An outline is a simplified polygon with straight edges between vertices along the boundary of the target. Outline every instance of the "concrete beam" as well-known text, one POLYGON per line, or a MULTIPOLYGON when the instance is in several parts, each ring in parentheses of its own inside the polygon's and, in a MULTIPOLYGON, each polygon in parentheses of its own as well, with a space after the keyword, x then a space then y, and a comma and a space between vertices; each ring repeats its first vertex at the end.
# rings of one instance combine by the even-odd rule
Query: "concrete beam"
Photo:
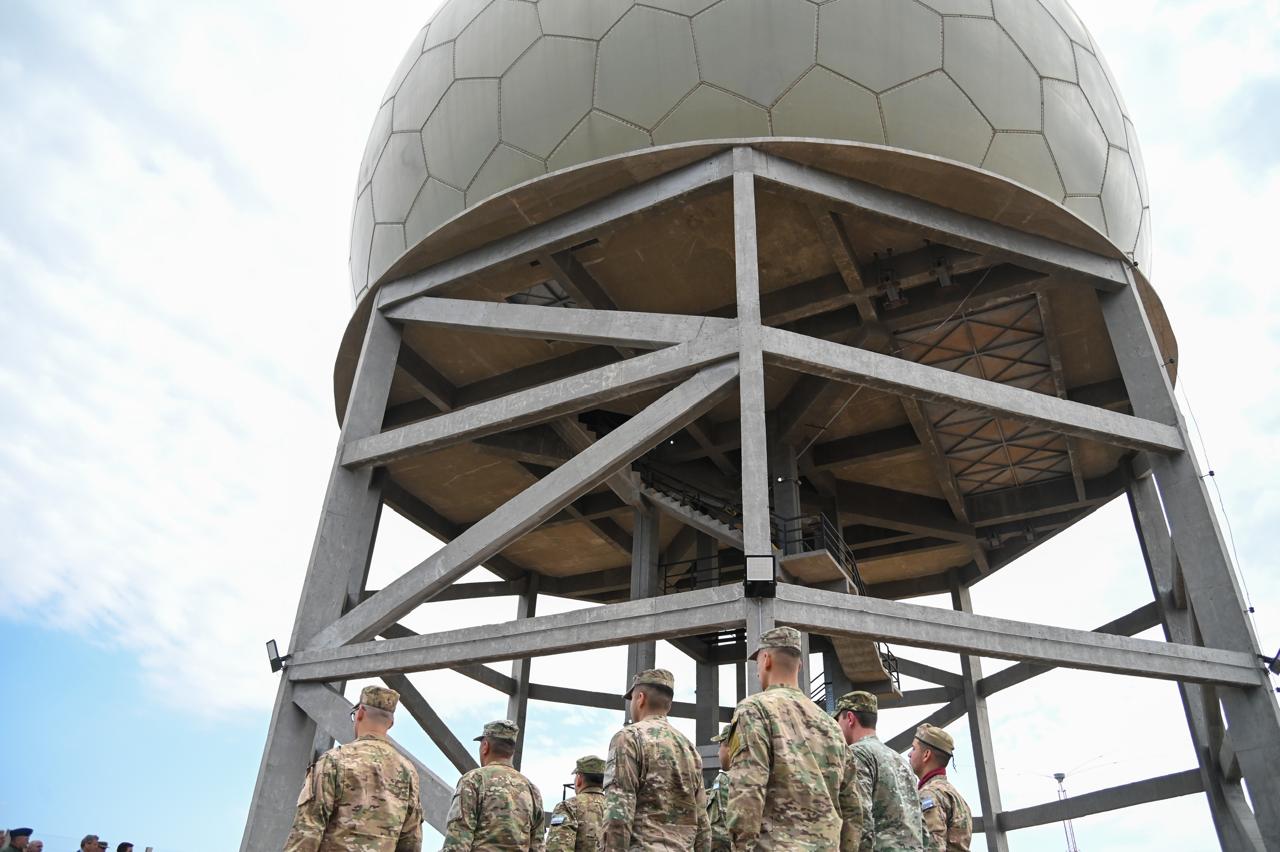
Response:
POLYGON ((853 464, 897 460, 917 456, 921 451, 921 446, 913 429, 909 426, 899 426, 816 444, 811 451, 811 465, 816 470, 832 470, 853 464))
POLYGON ((413 672, 618 645, 641 640, 693 635, 741 627, 743 591, 740 586, 724 586, 490 625, 484 625, 430 634, 296 652, 286 670, 292 681, 319 681, 380 675, 390 672, 413 672))
POLYGON ((946 502, 938 499, 867 484, 837 480, 836 487, 842 523, 849 522, 896 529, 918 535, 936 537, 967 544, 974 539, 973 527, 955 519, 946 502))
POLYGON ((659 387, 694 372, 700 367, 730 356, 734 350, 735 336, 717 336, 671 347, 448 413, 351 442, 344 448, 342 463, 349 468, 383 464, 409 456, 429 452, 486 435, 543 422, 594 407, 600 402, 659 387))
POLYGON ((527 488, 371 598, 362 602, 314 637, 312 647, 338 645, 369 638, 466 573, 600 483, 610 474, 651 448, 664 437, 715 405, 728 391, 737 375, 737 365, 731 362, 706 369, 669 392, 570 461, 527 488))
POLYGON ((401 344, 396 367, 409 382, 412 388, 441 412, 453 410, 456 388, 425 359, 407 345, 401 344))
POLYGON ((399 693, 401 707, 408 712, 459 773, 464 773, 478 767, 478 763, 469 750, 452 732, 448 726, 426 699, 409 680, 406 676, 399 674, 390 674, 383 677, 384 682, 399 693))
POLYGON ((1093 286, 1106 290, 1117 290, 1125 285, 1125 270, 1121 261, 936 205, 911 196, 801 165, 771 154, 761 154, 757 161, 756 172, 760 178, 791 189, 826 198, 840 207, 866 213, 922 231, 932 239, 978 253, 995 253, 1018 258, 1020 263, 1043 272, 1064 272, 1086 277, 1093 286))
POLYGON ((998 818, 1001 829, 1009 831, 1068 820, 1119 809, 1198 793, 1204 791, 1197 769, 1180 772, 1069 797, 1064 799, 1001 813, 998 818))
POLYGON ((737 323, 732 320, 697 316, 513 304, 509 303, 437 298, 422 296, 385 311, 390 320, 432 327, 471 330, 488 334, 556 340, 589 344, 653 349, 690 341, 702 335, 730 332, 737 323))
POLYGON ((434 265, 427 269, 385 285, 380 292, 378 305, 387 307, 420 295, 434 293, 451 284, 479 272, 509 263, 535 259, 539 253, 567 248, 594 232, 622 221, 640 212, 714 185, 731 175, 731 153, 723 152, 640 184, 434 265))
MULTIPOLYGON (((977 694, 984 698, 1053 670, 1054 666, 1023 662, 981 678, 977 683, 977 694)), ((1123 616, 1097 628, 1092 632, 1121 636, 1133 636, 1159 625, 1159 611, 1153 602, 1142 606, 1123 616)))
POLYGON ((957 373, 777 329, 763 329, 764 348, 770 360, 792 369, 814 371, 832 378, 923 401, 945 403, 1043 426, 1054 431, 1124 447, 1165 453, 1181 451, 1184 445, 1177 429, 1166 424, 1122 414, 999 383, 990 382, 957 373))
POLYGON ((782 584, 777 588, 776 621, 829 636, 834 633, 988 657, 1041 662, 1066 667, 1162 679, 1237 685, 1256 682, 1258 668, 1253 657, 1244 653, 1128 638, 989 617, 782 584))

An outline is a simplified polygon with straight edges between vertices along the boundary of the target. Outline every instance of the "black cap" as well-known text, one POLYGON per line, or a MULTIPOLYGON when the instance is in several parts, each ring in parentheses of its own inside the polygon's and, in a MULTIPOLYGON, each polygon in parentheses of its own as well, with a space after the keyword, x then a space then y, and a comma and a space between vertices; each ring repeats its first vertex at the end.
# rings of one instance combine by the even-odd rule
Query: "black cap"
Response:
POLYGON ((9 831, 9 835, 12 837, 29 837, 34 833, 34 829, 22 827, 24 828, 14 828, 9 831))

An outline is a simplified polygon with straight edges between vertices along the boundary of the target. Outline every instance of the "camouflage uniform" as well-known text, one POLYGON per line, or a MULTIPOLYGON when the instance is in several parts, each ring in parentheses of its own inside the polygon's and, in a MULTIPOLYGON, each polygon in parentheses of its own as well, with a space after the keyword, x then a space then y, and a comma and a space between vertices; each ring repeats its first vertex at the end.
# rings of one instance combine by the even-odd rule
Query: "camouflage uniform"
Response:
POLYGON ((708 792, 708 816, 711 834, 711 852, 729 852, 731 847, 726 820, 728 805, 728 788, 729 774, 721 769, 717 776, 715 782, 708 792))
MULTIPOLYGON (((283 849, 287 852, 420 852, 422 839, 421 832, 422 816, 417 769, 381 735, 364 734, 351 742, 324 753, 309 770, 298 800, 293 827, 283 849)), ((395 691, 379 687, 365 687, 360 704, 394 713, 399 696, 395 691)))
MULTIPOLYGON (((604 809, 604 796, 601 786, 585 786, 572 798, 555 805, 546 842, 546 852, 595 852, 599 842, 604 809)), ((577 760, 574 773, 586 775, 603 775, 606 767, 604 759, 594 756, 589 756, 577 760)))
MULTIPOLYGON (((920 852, 922 839, 921 813, 916 777, 905 760, 873 734, 851 744, 850 749, 854 761, 865 812, 865 818, 860 846, 860 852, 920 852)), ((878 713, 878 701, 875 695, 864 691, 855 691, 842 696, 836 706, 836 718, 845 711, 878 713)))
MULTIPOLYGON (((729 852, 731 848, 726 821, 728 800, 728 778, 727 767, 722 766, 713 785, 708 791, 708 816, 710 824, 712 852, 729 852)), ((718 735, 711 738, 712 742, 719 744, 724 742, 729 738, 731 726, 726 723, 718 735)))
MULTIPOLYGON (((839 726, 805 694, 792 686, 775 685, 740 702, 731 723, 729 785, 727 823, 732 850, 822 850, 857 849, 862 829, 862 809, 853 765, 839 726)), ((799 632, 791 628, 776 628, 761 635, 761 648, 782 647, 799 649, 799 632)))
MULTIPOLYGON (((603 831, 599 847, 600 852, 622 852, 629 850, 659 850, 707 852, 710 847, 710 835, 700 757, 690 742, 671 726, 666 716, 656 715, 631 724, 619 731, 611 740, 605 778, 605 809, 603 831)), ((666 670, 650 670, 636 675, 632 685, 651 684, 672 691, 674 678, 666 670)), ((623 698, 631 698, 631 689, 623 698)))
MULTIPOLYGON (((944 769, 938 769, 926 774, 919 786, 919 794, 923 818, 923 839, 925 852, 969 852, 972 835, 972 815, 968 804, 947 778, 944 769)), ((916 732, 916 738, 930 747, 949 755, 953 753, 954 743, 950 735, 941 729, 931 725, 921 725, 916 732)))
MULTIPOLYGON (((486 765, 469 771, 460 778, 454 793, 448 814, 443 852, 460 852, 464 850, 530 850, 538 852, 543 849, 544 819, 542 799, 537 787, 511 765, 504 762, 491 762, 486 765)), ((520 728, 513 722, 503 720, 486 724, 483 735, 475 739, 494 739, 515 741, 520 728)))

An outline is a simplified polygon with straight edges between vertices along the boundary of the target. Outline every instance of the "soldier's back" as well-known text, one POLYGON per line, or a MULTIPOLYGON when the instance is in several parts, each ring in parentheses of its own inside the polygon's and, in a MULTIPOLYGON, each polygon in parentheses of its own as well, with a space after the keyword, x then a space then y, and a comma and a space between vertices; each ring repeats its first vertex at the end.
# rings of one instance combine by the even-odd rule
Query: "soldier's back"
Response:
POLYGON ((866 780, 864 791, 872 811, 864 829, 862 852, 918 852, 921 848, 922 827, 920 802, 916 787, 917 780, 906 761, 876 737, 871 735, 852 745, 849 749, 858 765, 859 781, 866 780))
POLYGON ((444 850, 525 850, 541 848, 543 816, 541 795, 535 786, 517 770, 507 764, 490 764, 470 771, 460 779, 449 811, 444 850))
MULTIPOLYGON (((416 836, 420 845, 420 814, 419 781, 416 769, 386 739, 376 736, 364 735, 323 755, 312 769, 319 777, 314 779, 324 797, 327 793, 331 798, 329 815, 318 852, 392 852, 398 848, 406 848, 401 836, 416 836)), ((304 788, 304 798, 310 792, 304 788)), ((307 783, 314 783, 310 775, 307 783)))
POLYGON ((556 805, 550 823, 546 844, 546 852, 596 852, 601 834, 604 809, 604 795, 600 788, 586 788, 575 796, 556 805))
POLYGON ((923 822, 924 849, 928 852, 969 852, 972 836, 972 817, 970 808, 964 798, 943 773, 927 779, 919 791, 923 822))
MULTIPOLYGON (((622 767, 616 766, 614 760, 634 761, 637 778, 626 783, 635 783, 635 802, 628 848, 648 850, 688 850, 695 847, 700 827, 706 831, 705 795, 702 778, 701 759, 688 739, 671 725, 665 716, 655 716, 633 723, 617 733, 610 748, 610 764, 606 778, 606 795, 611 783, 617 785, 622 767)), ((612 813, 613 798, 606 805, 606 833, 610 824, 626 819, 625 813, 612 813)))
POLYGON ((728 827, 735 846, 744 845, 741 838, 754 836, 755 849, 790 849, 839 850, 842 831, 841 793, 848 781, 849 754, 838 725, 807 696, 793 687, 775 686, 747 698, 739 704, 732 724, 728 827), (762 810, 751 805, 762 793, 764 798, 762 810), (751 823, 759 811, 759 826, 751 823))

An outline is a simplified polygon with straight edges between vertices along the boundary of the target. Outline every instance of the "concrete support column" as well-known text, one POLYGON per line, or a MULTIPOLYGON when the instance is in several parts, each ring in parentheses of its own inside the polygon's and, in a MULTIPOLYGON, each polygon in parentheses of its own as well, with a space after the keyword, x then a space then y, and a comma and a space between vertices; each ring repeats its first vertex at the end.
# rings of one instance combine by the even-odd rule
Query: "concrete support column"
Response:
MULTIPOLYGON (((755 179, 751 169, 755 151, 746 147, 734 148, 733 204, 734 212, 736 296, 740 339, 740 370, 741 486, 743 506, 743 538, 750 580, 753 560, 771 556, 773 551, 770 523, 768 457, 757 243, 755 179)), ((755 650, 761 634, 774 626, 772 599, 750 598, 744 601, 747 651, 755 650)), ((754 662, 748 662, 745 688, 752 693, 760 688, 754 662)))
MULTIPOLYGON (((1259 655, 1259 648, 1202 475, 1190 451, 1169 454, 1145 453, 1168 521, 1175 557, 1181 566, 1186 593, 1205 646, 1259 655)), ((1246 785, 1260 832, 1268 849, 1280 849, 1280 733, 1280 711, 1268 672, 1259 664, 1256 687, 1222 689, 1218 691, 1230 731, 1231 744, 1246 785)), ((1099 301, 1135 416, 1176 426, 1184 447, 1190 447, 1189 434, 1179 412, 1166 366, 1160 354, 1131 271, 1126 285, 1121 291, 1099 294, 1099 301)))
MULTIPOLYGON (((381 508, 381 482, 372 467, 349 470, 339 463, 345 444, 380 432, 400 345, 400 332, 375 308, 367 326, 303 587, 289 648, 290 653, 306 647, 319 631, 337 619, 364 587, 381 508)), ((241 845, 242 852, 282 848, 291 826, 295 801, 317 744, 328 742, 327 735, 318 734, 315 722, 293 703, 291 682, 282 675, 241 845)))
MULTIPOLYGON (((1009 848, 1007 834, 999 828, 999 815, 1002 809, 999 785, 993 750, 986 698, 977 693, 977 684, 983 677, 980 657, 961 655, 964 698, 969 720, 974 762, 984 823, 984 837, 989 852, 1008 852, 1009 848)), ((954 610, 973 613, 969 588, 961 584, 956 573, 951 574, 951 593, 954 610)))
MULTIPOLYGON (((507 718, 516 722, 520 730, 512 763, 518 769, 521 764, 527 718, 531 672, 531 658, 523 658, 512 661, 511 676, 515 683, 515 691, 508 697, 507 718)), ((539 575, 530 572, 525 589, 518 599, 516 618, 520 620, 531 618, 536 615, 539 575)))
POLYGON ((696 742, 702 744, 708 743, 719 731, 719 711, 720 703, 719 692, 720 684, 718 664, 698 662, 696 666, 696 701, 697 707, 695 720, 696 742))
POLYGON ((837 654, 832 650, 824 650, 823 655, 824 678, 828 684, 828 699, 826 708, 829 712, 835 710, 835 703, 839 697, 852 690, 853 686, 840 664, 837 654))
POLYGON ((737 663, 735 669, 736 701, 740 702, 748 695, 747 686, 747 668, 745 663, 737 663))
MULTIPOLYGON (((1228 780, 1224 775, 1220 757, 1225 733, 1216 689, 1201 684, 1179 683, 1179 690, 1205 792, 1221 847, 1230 850, 1260 850, 1264 848, 1260 832, 1238 777, 1228 780)), ((1178 605, 1179 596, 1175 591, 1175 559, 1167 525, 1154 482, 1150 476, 1135 477, 1128 486, 1128 499, 1154 596, 1159 607, 1166 640, 1183 644, 1202 644, 1192 610, 1178 605)))
MULTIPOLYGON (((633 541, 630 598, 636 600, 659 595, 661 582, 658 565, 659 551, 658 525, 659 519, 656 510, 648 506, 633 511, 633 541)), ((636 673, 656 667, 656 641, 643 641, 628 645, 627 687, 636 673)))

